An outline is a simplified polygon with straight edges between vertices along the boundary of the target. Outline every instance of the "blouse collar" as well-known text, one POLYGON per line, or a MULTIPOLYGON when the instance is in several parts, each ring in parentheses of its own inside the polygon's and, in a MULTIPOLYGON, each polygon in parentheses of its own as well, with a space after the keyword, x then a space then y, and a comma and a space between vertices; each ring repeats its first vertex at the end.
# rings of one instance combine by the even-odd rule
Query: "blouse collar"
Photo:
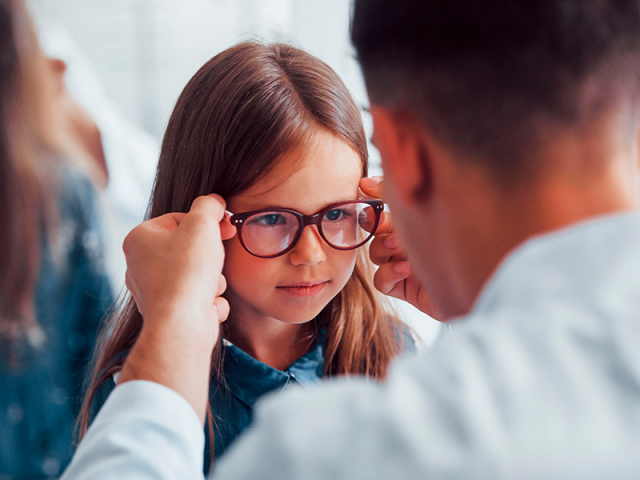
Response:
POLYGON ((227 340, 223 340, 224 350, 223 357, 224 386, 239 399, 251 407, 263 396, 269 393, 280 389, 292 382, 305 386, 317 383, 322 379, 324 368, 324 346, 326 333, 322 329, 310 351, 298 359, 283 371, 274 368, 254 358, 227 340))

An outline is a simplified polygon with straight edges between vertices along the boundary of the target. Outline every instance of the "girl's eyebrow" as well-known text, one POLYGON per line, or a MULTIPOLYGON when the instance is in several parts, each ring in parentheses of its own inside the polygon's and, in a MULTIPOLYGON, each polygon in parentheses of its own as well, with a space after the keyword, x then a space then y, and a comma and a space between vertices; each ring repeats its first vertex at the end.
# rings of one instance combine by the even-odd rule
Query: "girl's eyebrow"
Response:
MULTIPOLYGON (((247 205, 242 205, 242 208, 237 208, 235 209, 244 212, 252 211, 257 210, 281 210, 281 209, 298 211, 298 209, 294 207, 290 206, 286 206, 273 204, 269 204, 262 206, 258 204, 249 204, 247 205)), ((347 198, 340 200, 333 201, 326 204, 317 210, 317 212, 331 205, 342 202, 346 201, 361 200, 359 193, 358 195, 354 196, 357 198, 347 198)))
POLYGON ((244 212, 257 210, 274 209, 292 209, 292 208, 274 204, 268 204, 252 203, 248 203, 240 206, 241 207, 234 210, 236 210, 244 212))

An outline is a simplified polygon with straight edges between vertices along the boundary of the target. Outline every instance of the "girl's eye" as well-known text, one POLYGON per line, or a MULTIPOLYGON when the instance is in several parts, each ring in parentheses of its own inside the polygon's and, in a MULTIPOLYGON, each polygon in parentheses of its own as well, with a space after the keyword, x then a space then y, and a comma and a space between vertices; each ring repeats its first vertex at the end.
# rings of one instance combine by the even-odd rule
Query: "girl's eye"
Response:
POLYGON ((345 217, 350 216, 348 212, 342 209, 333 209, 326 213, 324 217, 325 220, 331 221, 333 222, 344 219, 345 217))
POLYGON ((286 219, 285 219, 284 215, 275 213, 270 213, 255 217, 248 222, 250 224, 256 224, 262 226, 273 226, 282 225, 286 223, 286 219))

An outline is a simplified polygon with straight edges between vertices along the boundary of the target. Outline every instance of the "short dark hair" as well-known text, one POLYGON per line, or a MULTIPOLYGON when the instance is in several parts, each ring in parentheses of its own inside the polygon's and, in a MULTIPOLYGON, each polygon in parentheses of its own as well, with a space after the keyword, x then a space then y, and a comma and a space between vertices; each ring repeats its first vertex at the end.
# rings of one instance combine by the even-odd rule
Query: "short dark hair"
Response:
POLYGON ((640 19, 640 0, 355 0, 352 28, 352 37, 372 101, 385 106, 406 110, 420 118, 438 139, 457 151, 486 163, 496 175, 512 179, 528 171, 537 148, 556 130, 590 121, 601 110, 623 100, 635 111, 639 87, 640 19))

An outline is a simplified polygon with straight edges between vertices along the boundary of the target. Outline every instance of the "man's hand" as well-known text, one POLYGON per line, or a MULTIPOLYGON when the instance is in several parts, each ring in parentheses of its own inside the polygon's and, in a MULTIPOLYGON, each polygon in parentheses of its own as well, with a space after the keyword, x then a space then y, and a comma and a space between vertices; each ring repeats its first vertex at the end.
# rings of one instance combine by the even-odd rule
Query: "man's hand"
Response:
POLYGON ((147 221, 138 226, 126 237, 123 246, 127 262, 126 284, 144 318, 154 319, 160 311, 163 317, 172 312, 199 318, 219 316, 221 320, 226 319, 229 308, 225 300, 219 297, 227 285, 221 274, 224 261, 224 252, 222 241, 232 237, 236 229, 226 222, 220 223, 224 215, 225 203, 219 195, 196 198, 189 213, 170 213, 147 221))
POLYGON ((133 380, 149 380, 172 388, 188 400, 203 420, 206 409, 211 354, 219 335, 219 323, 228 317, 229 304, 220 296, 226 288, 226 282, 221 273, 224 261, 224 252, 222 241, 233 237, 236 228, 222 221, 226 205, 220 196, 212 196, 196 198, 189 213, 171 213, 146 221, 134 229, 126 238, 123 247, 127 261, 126 283, 144 320, 142 331, 123 368, 119 384, 133 380))
MULTIPOLYGON (((434 318, 438 318, 437 309, 420 281, 413 272, 404 249, 401 244, 399 236, 394 231, 391 215, 387 212, 383 212, 373 240, 370 246, 370 256, 373 263, 379 266, 374 276, 374 285, 382 293, 405 301, 434 318)), ((383 191, 383 182, 381 177, 361 179, 360 187, 364 194, 372 198, 381 199, 383 191)))

